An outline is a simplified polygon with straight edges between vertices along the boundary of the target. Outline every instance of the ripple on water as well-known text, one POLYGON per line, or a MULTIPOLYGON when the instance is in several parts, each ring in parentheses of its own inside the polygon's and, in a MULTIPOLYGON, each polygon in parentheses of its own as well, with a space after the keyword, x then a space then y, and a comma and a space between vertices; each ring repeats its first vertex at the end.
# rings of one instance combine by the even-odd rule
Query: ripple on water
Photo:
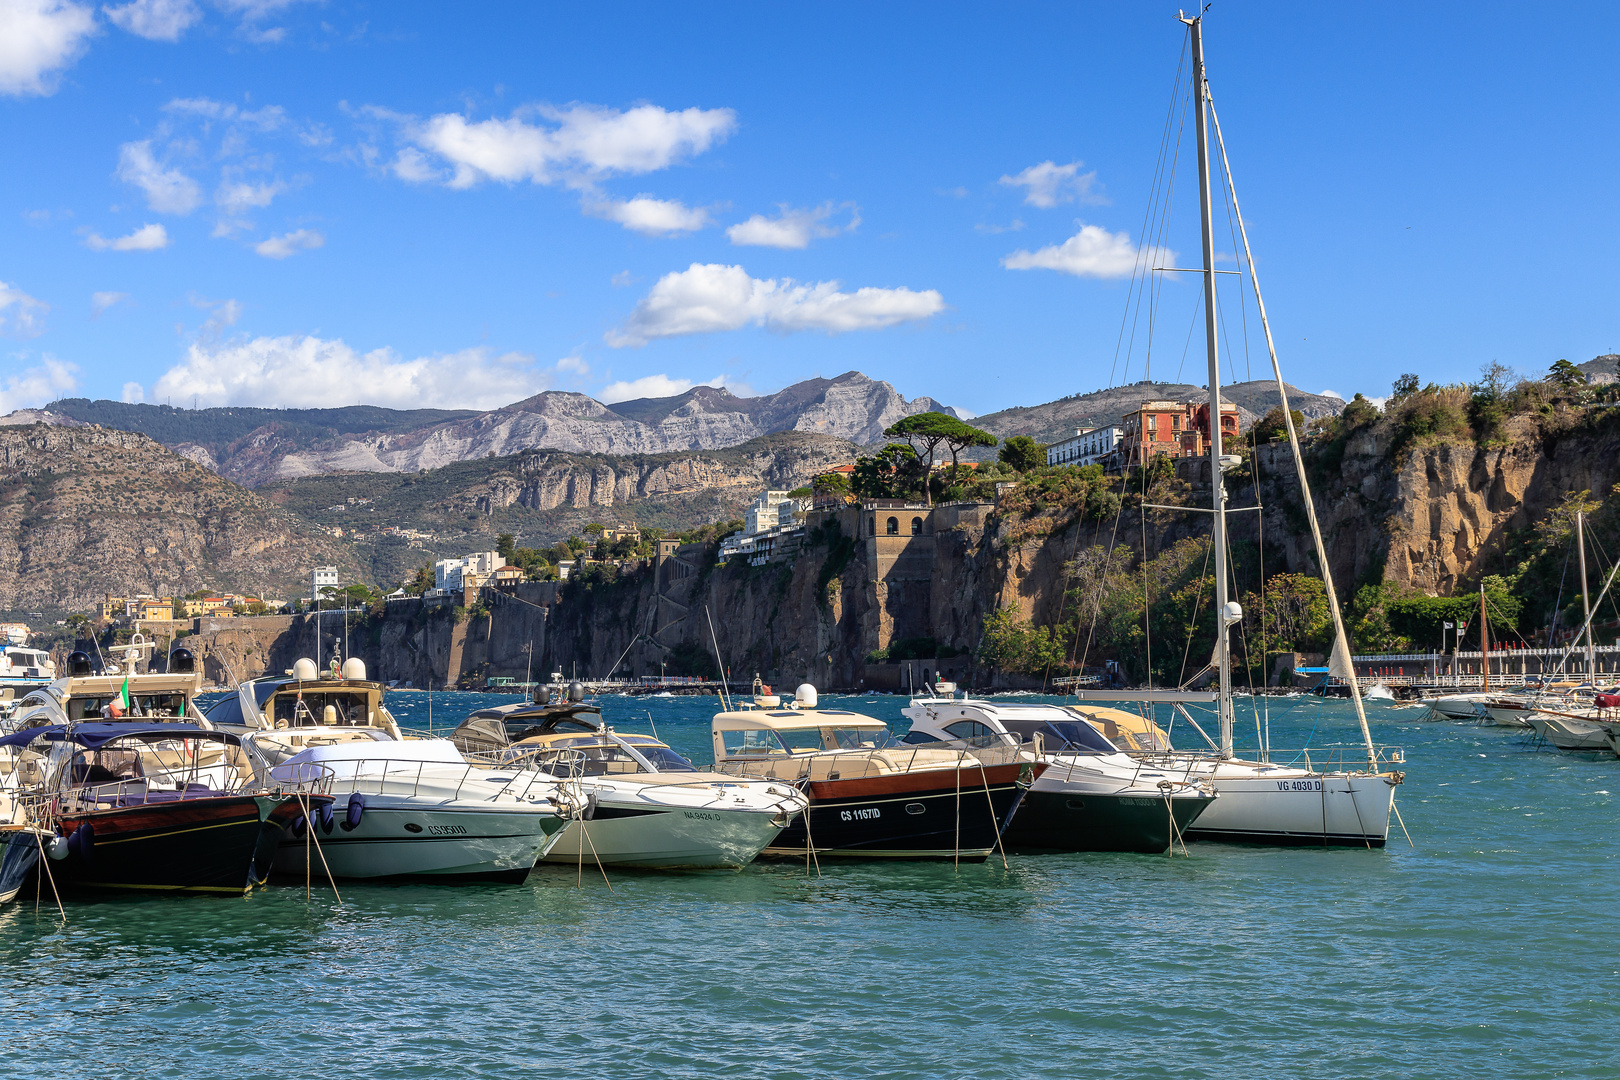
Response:
MULTIPOLYGON (((1610 988, 1618 975, 1605 924, 1620 895, 1613 859, 1620 763, 1537 752, 1513 732, 1407 721, 1399 710, 1376 711, 1376 737, 1409 750, 1401 806, 1417 848, 1397 837, 1385 851, 1192 845, 1190 857, 1080 854, 966 866, 824 863, 819 879, 796 863, 759 864, 734 874, 613 874, 612 884, 546 865, 519 887, 343 886, 344 903, 279 886, 238 901, 114 896, 71 901, 67 929, 28 904, 0 911, 0 998, 9 1004, 8 1075, 186 1077, 504 1077, 537 1071, 640 1078, 733 1075, 784 1077, 1210 1076, 1612 1076, 1610 988)), ((650 709, 664 738, 701 761, 714 699, 605 700, 605 715, 639 731, 650 709)), ((1314 733, 1316 746, 1354 739, 1354 722, 1343 706, 1316 704, 1271 718, 1278 744, 1314 733)), ((434 695, 435 726, 457 718, 486 699, 434 695)), ((393 695, 405 724, 426 726, 425 695, 393 695)), ((895 719, 904 699, 884 698, 857 707, 895 719)))

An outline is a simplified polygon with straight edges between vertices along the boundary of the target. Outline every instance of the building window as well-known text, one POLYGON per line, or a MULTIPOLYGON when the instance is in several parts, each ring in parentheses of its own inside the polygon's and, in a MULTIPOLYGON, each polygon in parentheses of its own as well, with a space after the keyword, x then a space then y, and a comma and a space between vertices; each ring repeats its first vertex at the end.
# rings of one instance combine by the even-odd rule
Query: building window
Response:
POLYGON ((1150 432, 1156 432, 1157 428, 1157 415, 1149 415, 1147 418, 1147 430, 1150 432))
POLYGON ((899 531, 898 519, 894 517, 888 517, 886 524, 886 529, 887 535, 898 535, 899 531))
POLYGON ((875 536, 877 533, 877 524, 875 515, 870 518, 870 534, 875 536))
POLYGON ((923 531, 923 523, 921 517, 914 517, 911 521, 911 531, 912 535, 920 535, 923 531))

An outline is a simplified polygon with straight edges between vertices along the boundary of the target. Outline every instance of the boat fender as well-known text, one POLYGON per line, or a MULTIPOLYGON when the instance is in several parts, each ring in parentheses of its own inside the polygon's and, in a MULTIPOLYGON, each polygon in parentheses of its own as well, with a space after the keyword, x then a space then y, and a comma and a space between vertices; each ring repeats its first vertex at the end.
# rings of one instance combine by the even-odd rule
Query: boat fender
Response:
POLYGON ((343 826, 346 832, 352 830, 361 823, 365 809, 365 798, 361 792, 352 792, 348 801, 345 819, 343 826))
POLYGON ((581 820, 593 820, 596 812, 598 800, 595 792, 591 792, 587 794, 584 810, 581 815, 581 820))
POLYGON ((330 834, 334 826, 335 816, 331 802, 320 804, 316 812, 323 834, 330 834))
POLYGON ((77 856, 82 860, 89 862, 93 848, 95 832, 93 826, 88 823, 83 823, 68 837, 66 846, 69 852, 77 856))
POLYGON ((292 825, 291 830, 295 838, 302 839, 309 830, 309 822, 306 815, 300 815, 294 821, 292 825))
POLYGON ((60 836, 54 836, 47 843, 45 849, 48 856, 53 860, 59 861, 65 858, 69 854, 68 838, 60 836))

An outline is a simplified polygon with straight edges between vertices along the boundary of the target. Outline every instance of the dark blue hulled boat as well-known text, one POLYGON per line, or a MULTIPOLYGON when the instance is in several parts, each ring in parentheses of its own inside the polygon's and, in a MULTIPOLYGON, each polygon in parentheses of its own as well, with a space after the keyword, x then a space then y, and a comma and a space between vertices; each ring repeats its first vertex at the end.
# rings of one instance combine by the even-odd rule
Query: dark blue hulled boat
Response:
POLYGON ((323 777, 308 769, 296 778, 255 777, 235 736, 186 723, 95 722, 31 728, 0 738, 0 746, 17 755, 17 774, 34 777, 34 783, 20 787, 18 802, 29 830, 11 832, 0 865, 0 884, 9 876, 43 882, 47 869, 57 888, 104 888, 243 893, 267 878, 283 828, 331 803, 323 777))

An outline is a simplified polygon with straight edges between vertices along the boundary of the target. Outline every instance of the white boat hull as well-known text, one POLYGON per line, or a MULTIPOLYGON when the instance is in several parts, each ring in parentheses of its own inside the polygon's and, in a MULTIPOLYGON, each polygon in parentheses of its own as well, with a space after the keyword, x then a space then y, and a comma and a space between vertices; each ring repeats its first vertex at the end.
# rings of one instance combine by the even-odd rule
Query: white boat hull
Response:
POLYGON ((1608 726, 1603 723, 1573 717, 1544 714, 1534 714, 1528 718, 1528 724, 1549 743, 1561 750, 1576 752, 1612 752, 1608 726))
POLYGON ((602 816, 613 813, 612 807, 600 806, 593 820, 568 822, 555 845, 544 855, 545 862, 575 865, 579 863, 637 867, 647 869, 738 868, 749 864, 781 831, 785 822, 781 813, 773 810, 723 810, 692 808, 642 809, 628 816, 602 816))
POLYGON ((1485 695, 1454 695, 1432 698, 1426 702, 1433 713, 1440 717, 1451 720, 1474 720, 1478 718, 1485 695))
POLYGON ((284 830, 274 866, 277 872, 304 876, 307 856, 310 874, 348 879, 410 878, 522 880, 559 834, 564 823, 551 809, 471 802, 424 804, 408 798, 369 794, 360 823, 351 830, 345 826, 343 797, 339 797, 335 822, 329 832, 317 826, 307 840, 284 830))
POLYGON ((1218 796, 1186 833, 1188 840, 1214 840, 1299 845, 1385 846, 1397 780, 1384 775, 1364 773, 1312 773, 1286 768, 1233 773, 1227 765, 1217 769, 1211 781, 1218 796))

